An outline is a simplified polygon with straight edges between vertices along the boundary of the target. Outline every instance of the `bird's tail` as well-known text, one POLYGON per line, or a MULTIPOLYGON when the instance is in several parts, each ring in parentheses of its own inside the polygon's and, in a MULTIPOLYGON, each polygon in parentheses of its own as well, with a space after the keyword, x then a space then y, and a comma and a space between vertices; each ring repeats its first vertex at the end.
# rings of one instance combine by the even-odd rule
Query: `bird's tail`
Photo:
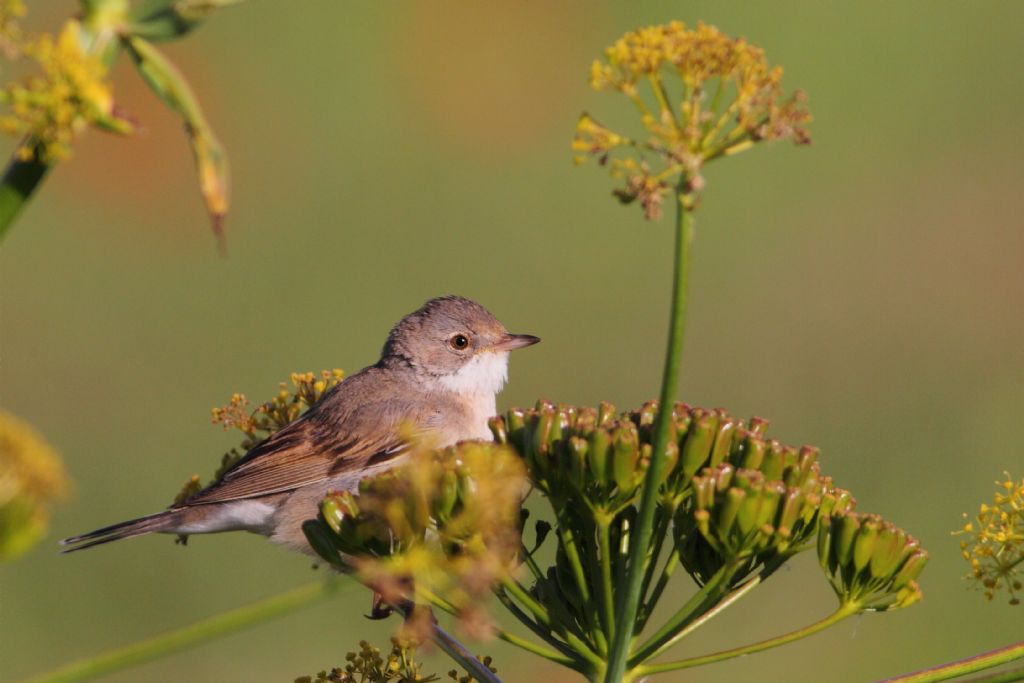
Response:
POLYGON ((151 533, 171 530, 177 526, 180 511, 172 509, 105 527, 83 534, 64 539, 59 544, 65 547, 61 552, 65 554, 122 539, 151 533))

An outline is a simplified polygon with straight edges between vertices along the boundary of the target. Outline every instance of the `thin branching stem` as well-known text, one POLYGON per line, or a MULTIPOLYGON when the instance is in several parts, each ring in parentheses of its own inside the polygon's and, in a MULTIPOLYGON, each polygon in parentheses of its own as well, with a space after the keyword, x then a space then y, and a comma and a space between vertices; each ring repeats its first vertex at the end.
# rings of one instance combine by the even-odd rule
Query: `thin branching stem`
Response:
POLYGON ((443 651, 476 679, 482 683, 502 683, 500 679, 482 662, 436 622, 431 627, 431 640, 443 651))
POLYGON ((536 635, 567 656, 582 661, 571 647, 556 637, 552 632, 541 625, 525 612, 502 590, 496 590, 495 594, 499 600, 512 615, 536 635))
POLYGON ((788 633, 752 644, 702 656, 669 662, 639 666, 636 671, 639 676, 672 671, 714 663, 780 646, 812 635, 832 626, 859 611, 859 606, 854 603, 846 603, 826 618, 807 626, 788 633))
POLYGON ((650 659, 658 656, 711 620, 747 594, 764 580, 760 575, 745 582, 722 598, 712 603, 710 607, 687 623, 684 627, 667 640, 644 659, 650 659))
POLYGON ((534 617, 539 625, 558 632, 572 650, 593 665, 598 665, 602 663, 601 659, 591 646, 581 637, 569 630, 570 624, 555 624, 546 608, 531 597, 519 583, 510 577, 502 578, 501 584, 508 594, 526 608, 534 617))
POLYGON ((983 676, 973 678, 963 681, 963 683, 1016 683, 1020 681, 1024 681, 1024 666, 1015 668, 983 676))
POLYGON ((610 535, 610 525, 614 519, 606 514, 602 514, 596 519, 597 533, 600 556, 600 571, 601 601, 608 643, 614 641, 615 633, 615 612, 612 563, 612 556, 613 552, 610 535))
POLYGON ((680 551, 678 547, 674 547, 667 559, 659 579, 650 595, 646 600, 645 609, 640 620, 637 630, 638 632, 643 631, 646 625, 670 580, 680 560, 680 551))
POLYGON ((573 572, 573 576, 578 588, 583 605, 583 610, 587 623, 587 630, 599 638, 599 649, 607 650, 607 642, 601 643, 605 636, 599 627, 600 616, 592 599, 586 572, 583 567, 577 542, 570 526, 569 520, 563 517, 558 525, 558 534, 573 572))
POLYGON ((659 412, 655 422, 652 456, 645 478, 636 525, 631 532, 629 563, 616 612, 617 632, 610 652, 605 678, 605 683, 619 683, 625 675, 642 596, 641 591, 645 570, 644 562, 652 539, 654 517, 659 501, 659 488, 667 461, 666 454, 671 425, 671 416, 677 390, 682 351, 687 303, 688 264, 693 228, 691 211, 684 203, 684 189, 689 179, 684 175, 676 192, 676 224, 673 290, 667 348, 661 388, 659 412))
POLYGON ((674 509, 670 511, 666 508, 661 515, 656 518, 656 526, 653 536, 654 543, 649 553, 641 590, 641 612, 645 615, 649 614, 650 609, 644 609, 645 606, 653 606, 656 601, 648 601, 647 597, 653 578, 657 571, 664 542, 668 534, 670 521, 674 513, 674 509))
MULTIPOLYGON (((219 614, 172 631, 69 664, 27 680, 22 683, 70 683, 89 680, 117 671, 122 670, 190 648, 290 613, 316 603, 337 592, 341 582, 333 576, 243 607, 219 614)), ((357 585, 350 582, 347 586, 357 585)))
POLYGON ((1024 659, 1024 641, 1015 644, 949 663, 912 673, 886 679, 880 683, 930 683, 947 680, 968 674, 989 669, 1017 660, 1024 659))
POLYGON ((736 569, 736 563, 730 563, 720 569, 657 631, 630 657, 627 663, 632 666, 648 660, 668 642, 672 641, 678 633, 713 607, 723 596, 736 569))

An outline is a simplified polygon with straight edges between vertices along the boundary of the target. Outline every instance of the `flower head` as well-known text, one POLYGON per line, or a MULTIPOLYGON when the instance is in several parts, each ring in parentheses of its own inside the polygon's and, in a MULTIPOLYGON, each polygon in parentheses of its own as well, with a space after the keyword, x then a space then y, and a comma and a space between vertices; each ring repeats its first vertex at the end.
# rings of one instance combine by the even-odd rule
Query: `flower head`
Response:
POLYGON ((352 570, 390 605, 416 600, 420 593, 444 596, 444 600, 462 616, 463 625, 479 627, 484 621, 480 605, 496 580, 510 572, 520 548, 519 519, 525 477, 520 459, 506 447, 488 443, 466 442, 440 451, 416 445, 403 464, 383 474, 361 480, 358 492, 331 493, 322 503, 319 519, 307 522, 303 528, 314 550, 331 563, 352 570))
POLYGON ((818 550, 819 562, 842 603, 854 607, 859 611, 885 611, 908 606, 920 600, 922 594, 916 579, 928 561, 928 555, 916 539, 877 515, 860 514, 850 510, 834 510, 831 514, 823 516, 818 532, 818 550))
POLYGON ((590 71, 590 85, 597 90, 614 90, 627 96, 638 109, 646 135, 637 139, 615 133, 585 113, 578 121, 572 146, 579 164, 590 154, 604 164, 612 153, 621 153, 623 163, 612 165, 612 175, 626 183, 616 194, 623 201, 639 199, 648 218, 658 218, 660 199, 674 188, 690 203, 703 186, 701 170, 706 161, 740 152, 763 140, 790 139, 801 145, 811 141, 805 126, 810 120, 801 91, 786 97, 781 84, 782 68, 768 66, 762 49, 741 39, 730 38, 715 27, 700 23, 694 29, 675 21, 630 31, 605 50, 604 60, 595 60, 590 71))
POLYGON ((1021 603, 1021 595, 1024 590, 1024 478, 1017 482, 1006 472, 1005 479, 996 483, 997 487, 992 504, 981 504, 974 519, 965 523, 958 533, 965 536, 960 545, 963 558, 970 563, 971 571, 966 578, 979 586, 987 599, 993 599, 997 593, 1005 590, 1010 595, 1010 604, 1017 605, 1021 603))
POLYGON ((68 485, 66 475, 59 457, 38 433, 30 425, 7 413, 0 412, 0 559, 7 559, 27 550, 46 530, 48 519, 47 504, 66 493, 68 485))
POLYGON ((6 87, 5 98, 11 109, 10 114, 0 119, 0 130, 10 135, 34 137, 33 144, 24 144, 18 151, 22 159, 29 160, 38 155, 44 161, 59 160, 69 155, 71 143, 77 131, 87 125, 94 125, 118 132, 131 132, 127 122, 115 116, 111 85, 106 81, 107 69, 98 57, 87 53, 83 48, 81 38, 82 25, 76 20, 68 20, 56 37, 46 33, 23 44, 22 51, 37 63, 42 73, 6 87))
MULTIPOLYGON (((244 435, 240 446, 225 453, 212 479, 217 479, 250 449, 297 418, 321 399, 325 393, 342 381, 345 373, 337 368, 320 372, 290 373, 291 388, 287 382, 281 382, 277 393, 273 398, 253 409, 247 397, 240 393, 234 393, 226 405, 211 409, 212 423, 221 425, 224 430, 236 429, 244 435)), ((193 475, 174 498, 174 503, 181 503, 203 488, 199 475, 193 475)))

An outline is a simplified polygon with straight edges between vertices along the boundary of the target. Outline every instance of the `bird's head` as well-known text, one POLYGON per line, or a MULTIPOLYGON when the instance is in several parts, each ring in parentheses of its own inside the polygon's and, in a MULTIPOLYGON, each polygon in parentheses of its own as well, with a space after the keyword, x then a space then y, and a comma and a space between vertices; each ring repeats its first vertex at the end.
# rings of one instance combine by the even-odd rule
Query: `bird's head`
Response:
POLYGON ((428 301, 418 310, 404 317, 391 331, 382 353, 382 362, 406 364, 426 379, 436 381, 444 388, 459 394, 496 394, 506 382, 509 351, 538 343, 540 339, 532 335, 512 334, 484 307, 471 300, 457 296, 445 296, 428 301))

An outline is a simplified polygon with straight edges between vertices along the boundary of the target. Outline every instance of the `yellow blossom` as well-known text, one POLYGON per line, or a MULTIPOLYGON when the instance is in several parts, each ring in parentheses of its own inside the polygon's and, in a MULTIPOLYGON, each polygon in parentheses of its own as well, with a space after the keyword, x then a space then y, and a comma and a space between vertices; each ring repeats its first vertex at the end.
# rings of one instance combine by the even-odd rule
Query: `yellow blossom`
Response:
POLYGON ((44 34, 24 44, 21 50, 38 64, 43 73, 31 76, 21 82, 8 85, 4 97, 10 107, 10 113, 0 120, 0 129, 9 135, 30 136, 35 139, 33 145, 27 144, 18 150, 22 160, 31 160, 37 153, 45 161, 59 160, 69 154, 72 140, 77 131, 87 125, 96 125, 120 132, 128 132, 130 128, 126 122, 114 117, 112 89, 106 79, 107 70, 99 58, 84 51, 81 41, 81 24, 74 19, 67 21, 57 36, 44 34))
POLYGON ((970 572, 965 578, 979 585, 987 599, 993 599, 996 594, 1005 590, 1010 595, 1010 605, 1020 604, 1020 596, 1024 589, 1024 479, 1017 481, 1005 472, 1005 480, 995 482, 998 488, 993 497, 993 505, 982 503, 973 521, 967 521, 957 533, 966 537, 960 541, 961 555, 970 563, 970 572))
POLYGON ((39 433, 26 423, 5 412, 0 412, 0 559, 7 559, 27 550, 46 530, 48 519, 47 504, 63 495, 68 487, 66 475, 60 459, 39 433))
POLYGON ((620 152, 645 172, 617 175, 626 181, 625 188, 615 192, 620 199, 640 199, 648 219, 661 217, 652 199, 659 199, 675 184, 691 205, 693 196, 704 186, 700 173, 705 162, 742 151, 763 140, 790 139, 800 145, 810 142, 805 126, 811 119, 799 91, 786 98, 781 87, 782 69, 768 66, 763 50, 740 39, 729 38, 715 27, 700 23, 694 29, 676 21, 663 25, 645 27, 629 32, 605 50, 604 60, 595 60, 590 69, 590 85, 596 89, 620 91, 635 104, 646 135, 633 139, 598 124, 586 113, 578 121, 572 147, 580 164, 587 154, 597 157, 603 166, 612 152, 620 152))
MULTIPOLYGON (((234 464, 251 448, 297 418, 321 399, 325 393, 342 381, 345 372, 336 368, 319 372, 291 373, 291 390, 286 382, 281 382, 274 398, 252 409, 246 395, 234 392, 226 405, 211 409, 212 423, 221 425, 224 430, 236 429, 245 435, 239 448, 233 448, 223 456, 219 467, 214 475, 214 481, 234 464)), ((175 503, 183 502, 203 488, 198 475, 193 475, 174 498, 175 503)))
MULTIPOLYGON (((403 464, 390 471, 361 481, 358 493, 331 493, 322 503, 320 521, 304 529, 315 550, 328 561, 353 568, 360 579, 383 597, 385 603, 396 606, 407 600, 422 604, 439 595, 460 615, 462 625, 486 631, 489 623, 480 606, 494 583, 508 576, 520 547, 519 518, 526 474, 521 460, 509 447, 489 443, 465 442, 441 451, 431 450, 428 444, 416 443, 403 464)), ((415 618, 406 627, 416 627, 415 618)))

